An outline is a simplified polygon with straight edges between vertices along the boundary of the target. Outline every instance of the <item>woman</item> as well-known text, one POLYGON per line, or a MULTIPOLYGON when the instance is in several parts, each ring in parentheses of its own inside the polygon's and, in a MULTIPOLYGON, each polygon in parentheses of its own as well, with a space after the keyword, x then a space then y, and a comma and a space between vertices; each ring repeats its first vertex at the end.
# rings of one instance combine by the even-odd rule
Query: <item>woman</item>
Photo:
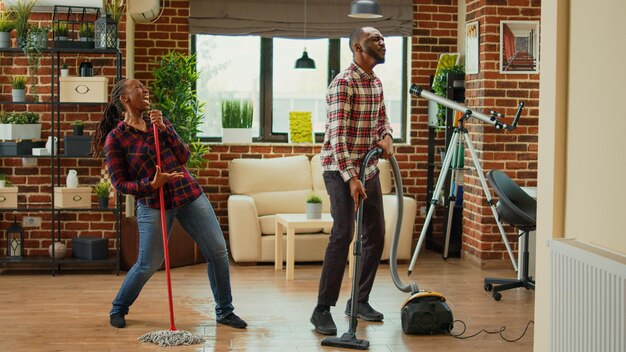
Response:
POLYGON ((112 97, 96 130, 92 148, 92 155, 100 155, 103 150, 106 154, 106 162, 113 185, 122 193, 135 195, 137 203, 137 221, 139 232, 139 252, 137 261, 129 271, 113 303, 110 313, 110 324, 116 328, 125 328, 125 317, 144 285, 163 263, 164 257, 160 221, 159 188, 163 187, 165 202, 168 237, 171 230, 174 217, 178 218, 181 225, 198 245, 207 262, 208 276, 216 306, 216 318, 218 323, 242 329, 248 324, 236 315, 233 310, 229 273, 229 260, 225 240, 213 209, 198 182, 190 175, 185 166, 190 154, 189 150, 180 138, 169 121, 157 110, 150 110, 149 91, 138 79, 120 80, 113 88, 112 97), (153 124, 157 126, 159 132, 162 166, 162 171, 156 164, 153 124))

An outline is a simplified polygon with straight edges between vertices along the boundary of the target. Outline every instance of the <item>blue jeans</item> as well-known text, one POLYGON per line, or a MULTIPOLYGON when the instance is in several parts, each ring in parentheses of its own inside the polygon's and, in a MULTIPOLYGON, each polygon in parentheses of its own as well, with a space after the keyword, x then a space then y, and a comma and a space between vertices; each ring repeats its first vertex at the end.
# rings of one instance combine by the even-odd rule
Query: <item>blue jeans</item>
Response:
MULTIPOLYGON (((207 262, 208 277, 216 305, 215 312, 218 320, 230 314, 233 310, 230 281, 228 252, 223 234, 213 209, 206 196, 203 194, 191 203, 182 207, 166 210, 166 222, 168 237, 171 233, 174 217, 178 218, 181 225, 196 243, 207 262)), ((164 260, 160 213, 160 209, 153 209, 138 203, 137 210, 137 221, 139 233, 139 251, 137 261, 129 271, 114 301, 110 314, 120 313, 126 315, 130 307, 136 299, 145 284, 160 267, 164 260)))

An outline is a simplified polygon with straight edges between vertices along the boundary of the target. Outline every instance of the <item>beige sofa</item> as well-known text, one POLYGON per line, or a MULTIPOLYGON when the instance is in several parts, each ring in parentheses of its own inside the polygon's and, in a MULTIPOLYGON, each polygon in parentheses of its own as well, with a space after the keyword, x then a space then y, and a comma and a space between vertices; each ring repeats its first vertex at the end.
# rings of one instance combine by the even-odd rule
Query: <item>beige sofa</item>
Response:
MULTIPOLYGON (((305 199, 314 192, 323 199, 323 211, 329 213, 329 198, 324 185, 319 155, 315 156, 310 160, 304 155, 288 157, 263 159, 234 159, 229 164, 229 182, 231 193, 228 200, 228 214, 230 251, 235 262, 274 262, 275 222, 275 213, 305 213, 305 199)), ((322 261, 328 241, 330 227, 306 229, 296 234, 295 262, 322 261)), ((383 194, 386 229, 385 247, 382 259, 388 259, 395 223, 397 207, 395 194, 391 194, 392 177, 389 163, 385 160, 380 160, 379 165, 381 172, 380 182, 383 194)), ((405 260, 410 259, 413 230, 416 213, 416 200, 404 196, 404 212, 399 245, 398 258, 405 260)))

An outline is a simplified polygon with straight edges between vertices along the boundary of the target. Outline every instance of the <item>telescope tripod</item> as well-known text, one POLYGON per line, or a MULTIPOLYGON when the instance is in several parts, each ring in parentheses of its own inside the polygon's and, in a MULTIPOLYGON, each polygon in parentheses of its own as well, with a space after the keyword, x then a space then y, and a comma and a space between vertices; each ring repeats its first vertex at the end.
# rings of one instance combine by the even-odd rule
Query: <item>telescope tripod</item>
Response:
POLYGON ((505 232, 498 215, 484 176, 483 170, 479 162, 472 142, 468 135, 468 131, 464 126, 465 121, 471 116, 471 112, 466 112, 458 121, 458 125, 454 129, 444 159, 441 171, 438 177, 436 185, 430 201, 430 206, 423 225, 416 248, 413 254, 408 273, 411 274, 413 269, 434 213, 436 204, 441 192, 446 179, 448 171, 452 169, 450 193, 448 199, 449 204, 443 257, 447 260, 448 254, 450 237, 454 205, 457 194, 457 182, 459 178, 459 174, 462 169, 460 162, 463 144, 465 143, 471 154, 472 162, 475 167, 480 180, 481 185, 498 227, 516 273, 518 270, 517 263, 514 257, 505 232), (451 166, 453 160, 455 161, 455 165, 451 166))

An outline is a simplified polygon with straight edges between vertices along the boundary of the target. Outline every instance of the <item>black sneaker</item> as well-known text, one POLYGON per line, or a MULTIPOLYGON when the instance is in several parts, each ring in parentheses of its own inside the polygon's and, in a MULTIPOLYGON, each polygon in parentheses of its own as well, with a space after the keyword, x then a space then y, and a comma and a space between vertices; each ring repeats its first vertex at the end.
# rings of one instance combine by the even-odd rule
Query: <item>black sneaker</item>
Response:
MULTIPOLYGON (((383 314, 373 309, 370 304, 366 302, 364 303, 359 302, 358 304, 356 313, 357 317, 367 321, 378 322, 382 321, 384 318, 383 314)), ((345 314, 350 316, 351 306, 351 302, 352 301, 348 300, 346 305, 345 314)))
POLYGON ((320 334, 325 335, 337 335, 337 329, 332 317, 330 311, 325 311, 317 312, 319 311, 314 311, 310 319, 311 323, 315 326, 315 331, 320 334))
POLYGON ((116 313, 111 315, 110 316, 110 325, 117 328, 124 328, 126 325, 126 323, 124 315, 120 313, 116 313))
POLYGON ((231 312, 231 313, 222 318, 216 321, 220 324, 226 325, 235 328, 240 329, 244 329, 247 327, 247 323, 242 319, 235 314, 236 313, 231 312))

